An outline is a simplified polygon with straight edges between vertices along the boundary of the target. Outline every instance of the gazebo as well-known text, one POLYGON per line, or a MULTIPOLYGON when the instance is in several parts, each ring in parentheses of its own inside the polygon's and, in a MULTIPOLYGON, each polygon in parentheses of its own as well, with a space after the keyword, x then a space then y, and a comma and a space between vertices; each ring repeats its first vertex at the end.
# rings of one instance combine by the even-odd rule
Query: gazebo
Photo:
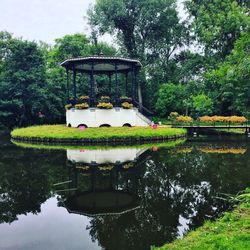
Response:
POLYGON ((152 122, 139 112, 138 107, 141 107, 138 101, 138 91, 137 74, 142 65, 138 60, 117 57, 105 56, 92 56, 88 57, 69 58, 60 64, 66 68, 67 76, 67 93, 66 118, 67 126, 77 127, 81 126, 90 127, 112 126, 116 127, 125 126, 147 126, 152 122), (115 96, 97 96, 96 85, 95 76, 97 75, 104 75, 108 76, 106 84, 108 88, 108 93, 111 95, 112 89, 115 96), (77 96, 76 81, 77 74, 86 74, 89 76, 88 91, 87 95, 77 96), (121 82, 117 79, 119 74, 123 74, 124 83, 122 83, 125 91, 120 93, 121 82), (69 92, 71 88, 72 93, 69 92), (72 98, 69 97, 71 93, 72 98))

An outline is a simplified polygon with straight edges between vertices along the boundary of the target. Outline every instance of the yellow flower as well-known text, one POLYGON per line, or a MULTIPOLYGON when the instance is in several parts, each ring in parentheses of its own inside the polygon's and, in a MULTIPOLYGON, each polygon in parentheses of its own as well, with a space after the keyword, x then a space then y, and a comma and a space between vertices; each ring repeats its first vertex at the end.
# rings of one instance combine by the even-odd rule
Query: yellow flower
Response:
POLYGON ((194 120, 190 117, 188 116, 179 116, 175 119, 179 122, 190 123, 194 120))
POLYGON ((241 116, 204 116, 199 118, 199 120, 202 122, 206 122, 211 123, 220 122, 224 123, 222 122, 229 123, 227 122, 236 123, 243 123, 247 122, 247 119, 245 117, 241 116))
POLYGON ((112 170, 114 166, 110 165, 106 165, 108 166, 100 166, 97 168, 101 171, 105 171, 108 170, 106 171, 112 170))
POLYGON ((127 102, 124 102, 120 105, 125 109, 131 109, 133 106, 134 105, 127 102))
POLYGON ((89 99, 89 96, 80 96, 79 99, 84 99, 82 100, 89 99))
POLYGON ((75 108, 81 110, 82 109, 86 109, 90 106, 86 103, 80 103, 82 104, 77 104, 76 103, 75 108))
POLYGON ((113 105, 109 102, 110 103, 101 102, 99 103, 98 103, 97 107, 99 108, 108 109, 112 109, 113 107, 113 105))

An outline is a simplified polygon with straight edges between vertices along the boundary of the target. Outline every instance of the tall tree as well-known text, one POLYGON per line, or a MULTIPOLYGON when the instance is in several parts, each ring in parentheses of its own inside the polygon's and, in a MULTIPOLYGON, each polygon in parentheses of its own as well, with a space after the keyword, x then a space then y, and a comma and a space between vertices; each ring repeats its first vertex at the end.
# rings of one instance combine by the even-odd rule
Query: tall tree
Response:
POLYGON ((1 69, 0 76, 0 117, 1 123, 9 127, 16 125, 23 126, 36 121, 38 117, 37 115, 42 109, 45 96, 44 87, 46 83, 45 68, 45 61, 43 53, 36 43, 13 38, 10 34, 1 32, 0 35, 1 52, 0 65, 1 69))
POLYGON ((241 37, 236 41, 234 48, 228 57, 216 69, 207 73, 205 81, 206 83, 207 91, 214 101, 216 105, 216 109, 218 113, 230 115, 231 114, 237 114, 244 115, 250 118, 250 52, 250 37, 249 33, 243 33, 241 37))
POLYGON ((216 58, 222 60, 230 53, 234 46, 235 41, 239 38, 242 31, 249 31, 250 25, 249 8, 247 8, 247 2, 245 5, 245 1, 227 0, 187 0, 185 3, 191 20, 193 20, 191 23, 191 27, 195 35, 197 40, 204 46, 206 55, 210 55, 218 57, 216 58))
MULTIPOLYGON (((179 19, 176 7, 175 0, 97 0, 95 6, 88 11, 89 21, 92 27, 96 27, 100 34, 108 33, 115 36, 124 54, 130 57, 140 59, 144 67, 145 71, 140 78, 140 85, 145 85, 145 75, 153 81, 157 86, 157 81, 164 82, 172 80, 171 73, 175 67, 175 63, 172 59, 174 54, 178 51, 183 44, 183 38, 186 34, 185 28, 179 19), (161 73, 158 71, 161 67, 161 73), (163 75, 162 72, 167 72, 163 75)), ((145 95, 150 99, 152 98, 151 87, 146 94, 147 88, 142 88, 145 95)))

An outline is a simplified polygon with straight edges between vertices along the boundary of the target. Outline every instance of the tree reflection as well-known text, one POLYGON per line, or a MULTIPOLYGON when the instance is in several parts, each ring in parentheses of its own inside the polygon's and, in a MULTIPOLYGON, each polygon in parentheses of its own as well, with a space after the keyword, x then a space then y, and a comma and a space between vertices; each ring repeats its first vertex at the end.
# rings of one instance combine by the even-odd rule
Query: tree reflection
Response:
POLYGON ((0 223, 6 222, 10 223, 17 219, 17 215, 26 214, 30 212, 36 214, 41 211, 41 204, 45 202, 52 195, 51 191, 54 180, 60 176, 63 176, 63 167, 65 163, 65 152, 58 152, 55 154, 49 151, 18 148, 12 145, 1 146, 0 153, 0 209, 0 223))
POLYGON ((55 150, 23 149, 9 144, 0 146, 0 223, 6 222, 10 223, 17 219, 19 215, 31 212, 36 214, 40 212, 42 204, 51 196, 57 194, 58 206, 64 206, 74 213, 88 214, 90 221, 88 228, 92 240, 97 241, 103 249, 150 249, 151 245, 160 245, 169 242, 182 235, 186 230, 195 228, 203 223, 204 219, 216 217, 228 208, 228 203, 218 198, 222 193, 235 194, 249 186, 250 168, 249 164, 250 160, 249 144, 241 142, 241 150, 231 150, 236 146, 231 143, 225 143, 228 151, 221 153, 221 145, 217 141, 209 144, 202 142, 188 142, 181 146, 171 149, 153 147, 134 159, 130 159, 125 162, 118 161, 99 163, 67 161, 65 150, 55 150), (137 198, 135 203, 128 203, 134 207, 122 207, 122 199, 116 201, 121 207, 117 211, 113 198, 109 197, 111 203, 98 201, 102 209, 98 211, 98 205, 93 212, 79 211, 72 209, 72 198, 88 193, 94 194, 106 191, 116 195, 123 192, 137 198), (209 151, 200 150, 208 147, 209 151))
POLYGON ((234 194, 246 187, 250 176, 250 167, 242 163, 249 161, 249 153, 242 155, 223 154, 223 155, 206 154, 196 149, 195 144, 192 153, 180 153, 176 150, 167 150, 163 149, 158 152, 149 152, 147 160, 140 166, 138 194, 141 199, 140 209, 127 214, 116 216, 97 216, 92 219, 89 228, 92 240, 97 240, 104 249, 150 249, 150 245, 160 245, 173 240, 181 234, 181 218, 185 220, 189 229, 195 228, 203 223, 204 219, 216 217, 228 207, 228 203, 217 198, 222 193, 229 193, 234 194))

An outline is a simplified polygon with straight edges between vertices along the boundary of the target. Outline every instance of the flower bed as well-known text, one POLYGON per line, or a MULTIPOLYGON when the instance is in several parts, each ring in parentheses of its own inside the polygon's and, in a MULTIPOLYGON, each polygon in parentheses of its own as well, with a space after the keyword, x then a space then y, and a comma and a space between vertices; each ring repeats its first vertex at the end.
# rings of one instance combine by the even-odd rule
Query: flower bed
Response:
POLYGON ((133 104, 131 104, 127 102, 124 102, 120 105, 125 109, 129 109, 133 108, 133 104))
POLYGON ((204 117, 200 117, 199 120, 201 122, 210 123, 214 123, 218 122, 223 123, 241 123, 239 124, 246 123, 247 121, 247 119, 245 117, 241 116, 202 116, 204 117))
POLYGON ((191 117, 187 116, 178 116, 176 119, 177 122, 180 123, 192 123, 193 121, 193 119, 191 117))
POLYGON ((88 103, 80 103, 82 104, 77 104, 75 105, 75 109, 79 109, 80 110, 89 108, 89 107, 88 103))
POLYGON ((103 109, 112 109, 113 107, 113 106, 109 101, 108 103, 104 102, 99 102, 97 105, 98 108, 103 109))

